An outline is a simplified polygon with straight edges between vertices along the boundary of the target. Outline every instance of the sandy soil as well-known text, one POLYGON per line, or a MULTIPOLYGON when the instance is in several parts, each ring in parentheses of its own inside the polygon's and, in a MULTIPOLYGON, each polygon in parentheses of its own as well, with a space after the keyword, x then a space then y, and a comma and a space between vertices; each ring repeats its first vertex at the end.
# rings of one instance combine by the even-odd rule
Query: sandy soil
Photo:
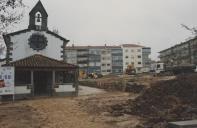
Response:
POLYGON ((101 89, 93 88, 85 86, 79 86, 79 96, 84 96, 91 95, 100 94, 107 93, 105 90, 101 89))
POLYGON ((86 112, 82 111, 76 100, 71 98, 53 98, 49 99, 41 99, 30 101, 23 101, 15 103, 7 104, 1 104, 0 107, 0 126, 3 128, 109 128, 111 127, 106 124, 102 123, 99 123, 92 121, 92 117, 86 112))
MULTIPOLYGON (((68 98, 69 97, 63 98, 38 98, 33 100, 23 101, 19 101, 12 103, 0 103, 0 128, 121 128, 113 122, 119 122, 121 126, 123 121, 128 124, 128 119, 131 119, 131 117, 127 116, 117 118, 108 115, 105 111, 110 105, 125 101, 128 97, 130 95, 126 93, 116 92, 111 92, 109 93, 101 90, 90 88, 85 87, 85 88, 81 87, 90 93, 81 93, 80 97, 68 98)), ((132 120, 134 124, 137 120, 132 120)))
MULTIPOLYGON (((111 106, 119 104, 123 104, 130 99, 132 100, 138 96, 138 94, 127 93, 121 92, 105 92, 104 90, 86 87, 80 87, 79 97, 67 98, 69 97, 63 98, 38 98, 33 100, 23 101, 19 101, 12 103, 0 103, 0 128, 133 128, 142 121, 139 117, 128 115, 119 115, 119 113, 115 113, 111 112, 111 106)), ((146 77, 139 81, 146 81, 147 84, 149 81, 153 81, 153 78, 146 77)))
POLYGON ((112 106, 120 104, 124 104, 127 100, 131 100, 136 98, 138 95, 138 94, 119 92, 108 92, 106 93, 105 93, 97 95, 86 96, 77 98, 78 101, 82 109, 92 115, 95 115, 91 117, 95 120, 93 121, 97 122, 104 123, 108 124, 114 128, 136 128, 136 124, 137 125, 142 122, 140 117, 124 114, 114 113, 112 109, 111 108, 112 106))

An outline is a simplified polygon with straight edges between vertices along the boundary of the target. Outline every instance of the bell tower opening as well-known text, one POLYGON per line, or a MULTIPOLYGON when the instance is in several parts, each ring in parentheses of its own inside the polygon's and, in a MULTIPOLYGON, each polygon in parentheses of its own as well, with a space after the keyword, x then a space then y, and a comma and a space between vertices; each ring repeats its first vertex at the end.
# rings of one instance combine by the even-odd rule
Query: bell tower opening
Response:
POLYGON ((35 15, 35 22, 36 30, 41 30, 42 28, 42 16, 40 12, 37 12, 35 15))

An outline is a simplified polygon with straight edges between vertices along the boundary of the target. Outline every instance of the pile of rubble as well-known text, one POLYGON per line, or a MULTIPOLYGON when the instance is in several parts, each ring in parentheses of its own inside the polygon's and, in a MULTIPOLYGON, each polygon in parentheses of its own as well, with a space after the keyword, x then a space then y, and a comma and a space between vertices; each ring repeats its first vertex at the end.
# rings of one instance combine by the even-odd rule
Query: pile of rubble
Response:
POLYGON ((121 108, 119 104, 118 106, 120 107, 112 107, 112 112, 115 113, 124 113, 133 115, 137 115, 145 119, 145 124, 138 127, 145 128, 143 127, 150 128, 159 128, 167 128, 167 122, 171 121, 184 120, 197 119, 197 74, 190 74, 192 75, 187 75, 177 76, 177 78, 172 80, 165 81, 161 81, 156 83, 150 88, 146 89, 139 97, 134 100, 128 100, 127 103, 121 105, 121 108))
POLYGON ((140 93, 144 90, 145 90, 146 87, 144 87, 146 86, 138 83, 132 82, 128 82, 127 84, 126 82, 125 92, 139 93, 140 93))
POLYGON ((145 89, 145 85, 144 85, 139 82, 134 81, 136 80, 129 81, 122 79, 102 79, 100 80, 92 80, 80 81, 80 85, 85 86, 93 87, 101 89, 104 89, 108 91, 119 91, 135 93, 139 93, 141 92, 145 89))
POLYGON ((92 81, 88 80, 90 81, 82 81, 81 80, 80 85, 84 86, 93 87, 101 89, 104 89, 108 91, 123 91, 124 87, 124 86, 121 81, 109 81, 111 80, 105 81, 107 80, 103 81, 92 81))

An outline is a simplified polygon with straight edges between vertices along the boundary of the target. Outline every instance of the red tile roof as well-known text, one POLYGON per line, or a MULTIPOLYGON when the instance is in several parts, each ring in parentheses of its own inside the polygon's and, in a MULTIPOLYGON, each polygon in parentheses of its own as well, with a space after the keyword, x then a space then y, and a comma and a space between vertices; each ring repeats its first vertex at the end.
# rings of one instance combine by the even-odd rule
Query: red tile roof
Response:
POLYGON ((121 46, 126 47, 146 47, 144 46, 143 46, 135 44, 123 44, 119 46, 66 46, 65 50, 66 49, 91 49, 89 48, 94 49, 99 49, 110 48, 108 49, 112 48, 110 49, 117 48, 121 48, 121 46))
POLYGON ((71 64, 65 63, 65 62, 50 58, 42 55, 36 54, 35 55, 19 60, 12 62, 8 64, 2 66, 12 66, 16 67, 29 68, 77 68, 77 66, 71 64))
POLYGON ((121 48, 121 46, 66 46, 65 50, 66 49, 91 49, 89 48, 94 49, 98 49, 111 48, 121 48))
POLYGON ((124 44, 121 46, 126 47, 145 47, 140 45, 135 44, 124 44))

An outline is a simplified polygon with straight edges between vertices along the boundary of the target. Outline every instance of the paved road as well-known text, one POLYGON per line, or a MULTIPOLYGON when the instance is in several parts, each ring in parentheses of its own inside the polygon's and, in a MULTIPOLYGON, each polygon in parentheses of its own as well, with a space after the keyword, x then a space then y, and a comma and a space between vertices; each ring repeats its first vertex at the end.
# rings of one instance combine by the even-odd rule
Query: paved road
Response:
POLYGON ((101 89, 95 88, 84 86, 79 86, 79 95, 81 96, 85 95, 89 95, 96 94, 105 93, 105 91, 101 89))

